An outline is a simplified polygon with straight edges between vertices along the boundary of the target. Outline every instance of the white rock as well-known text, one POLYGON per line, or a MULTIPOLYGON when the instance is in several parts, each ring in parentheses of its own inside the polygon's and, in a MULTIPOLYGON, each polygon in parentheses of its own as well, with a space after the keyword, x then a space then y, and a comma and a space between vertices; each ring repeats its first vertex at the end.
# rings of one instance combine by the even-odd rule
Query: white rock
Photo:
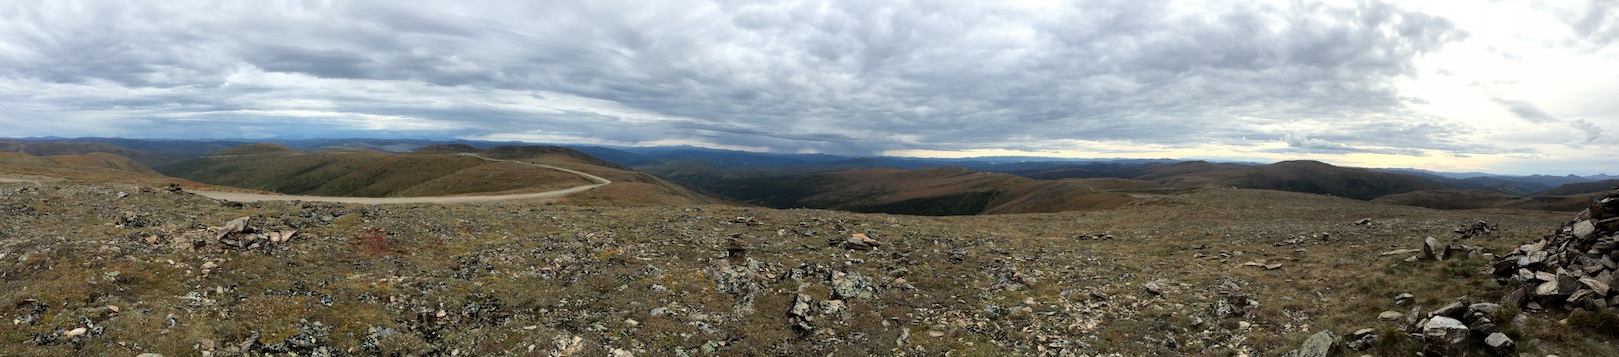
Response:
POLYGON ((1580 221, 1573 226, 1572 232, 1576 238, 1584 240, 1595 233, 1595 226, 1588 220, 1584 221, 1580 221))
POLYGON ((1458 320, 1443 316, 1433 316, 1423 326, 1423 336, 1429 350, 1451 356, 1455 352, 1465 348, 1465 343, 1469 333, 1468 327, 1458 320))
POLYGON ((1607 283, 1602 282, 1597 279, 1586 277, 1580 277, 1579 281, 1593 290, 1599 296, 1606 296, 1608 293, 1610 288, 1607 283))
POLYGON ((1550 281, 1547 281, 1537 286, 1534 290, 1534 296, 1541 296, 1556 295, 1559 288, 1558 283, 1554 280, 1550 281))
POLYGON ((1515 342, 1507 336, 1500 332, 1496 332, 1491 334, 1485 339, 1486 345, 1501 352, 1510 352, 1514 346, 1515 342))
POLYGON ((1385 311, 1380 313, 1378 317, 1381 320, 1387 320, 1391 321, 1398 320, 1404 316, 1404 314, 1400 312, 1396 311, 1385 311))

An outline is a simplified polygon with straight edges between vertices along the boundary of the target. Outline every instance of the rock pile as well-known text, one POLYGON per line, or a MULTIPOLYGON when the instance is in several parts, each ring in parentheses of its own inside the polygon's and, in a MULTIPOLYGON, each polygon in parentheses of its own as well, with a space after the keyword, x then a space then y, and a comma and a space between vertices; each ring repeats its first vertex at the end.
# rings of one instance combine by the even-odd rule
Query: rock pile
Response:
POLYGON ((1420 313, 1420 306, 1414 309, 1408 319, 1407 332, 1424 343, 1424 350, 1428 355, 1451 356, 1463 355, 1469 345, 1468 340, 1474 338, 1481 340, 1493 339, 1509 348, 1512 343, 1511 339, 1498 331, 1497 323, 1492 320, 1501 309, 1501 305, 1493 303, 1473 303, 1466 297, 1461 297, 1424 315, 1420 313))
POLYGON ((1619 186, 1597 196, 1588 208, 1549 236, 1533 243, 1522 245, 1492 264, 1497 281, 1516 287, 1501 300, 1503 305, 1526 307, 1531 310, 1550 308, 1601 310, 1612 307, 1619 307, 1619 289, 1613 289, 1619 277, 1619 228, 1619 186))
POLYGON ((291 240, 298 230, 270 231, 257 229, 249 225, 249 217, 244 216, 228 222, 223 226, 209 228, 215 235, 212 240, 233 248, 242 248, 251 249, 256 248, 263 242, 274 244, 291 240))
POLYGON ((1424 239, 1420 250, 1399 250, 1382 253, 1385 255, 1402 254, 1414 251, 1419 252, 1419 255, 1408 257, 1406 261, 1430 260, 1439 261, 1462 255, 1472 258, 1482 258, 1491 260, 1495 258, 1494 254, 1485 252, 1483 246, 1472 246, 1457 244, 1450 244, 1430 236, 1424 239))
POLYGON ((1487 235, 1495 231, 1500 230, 1498 226, 1492 225, 1484 221, 1478 221, 1470 225, 1454 230, 1454 233, 1457 235, 1458 239, 1462 239, 1487 235))

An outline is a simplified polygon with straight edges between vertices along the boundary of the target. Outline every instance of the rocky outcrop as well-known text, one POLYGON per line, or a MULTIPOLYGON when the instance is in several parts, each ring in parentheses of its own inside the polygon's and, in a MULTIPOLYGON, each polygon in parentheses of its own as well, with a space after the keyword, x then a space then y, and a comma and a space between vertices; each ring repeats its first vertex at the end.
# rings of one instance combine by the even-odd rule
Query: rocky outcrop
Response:
MULTIPOLYGON (((1503 305, 1492 303, 1475 303, 1466 297, 1459 297, 1447 304, 1423 314, 1420 306, 1415 307, 1407 317, 1405 331, 1422 342, 1425 355, 1432 356, 1462 356, 1472 346, 1482 344, 1491 346, 1494 351, 1509 356, 1514 348, 1510 338, 1502 341, 1506 336, 1498 332, 1497 323, 1491 319, 1498 318, 1503 305)), ((1356 333, 1357 343, 1351 343, 1351 349, 1361 350, 1370 346, 1378 338, 1367 329, 1356 333), (1370 335, 1370 340, 1362 342, 1359 339, 1362 334, 1370 335)), ((1397 312, 1389 311, 1380 316, 1383 320, 1398 319, 1397 312)))
POLYGON ((1619 276, 1619 248, 1619 203, 1619 187, 1606 193, 1597 195, 1586 210, 1548 236, 1535 242, 1522 245, 1493 263, 1493 270, 1498 281, 1509 286, 1511 290, 1502 300, 1501 304, 1535 310, 1550 308, 1601 310, 1619 306, 1619 289, 1613 289, 1619 276))

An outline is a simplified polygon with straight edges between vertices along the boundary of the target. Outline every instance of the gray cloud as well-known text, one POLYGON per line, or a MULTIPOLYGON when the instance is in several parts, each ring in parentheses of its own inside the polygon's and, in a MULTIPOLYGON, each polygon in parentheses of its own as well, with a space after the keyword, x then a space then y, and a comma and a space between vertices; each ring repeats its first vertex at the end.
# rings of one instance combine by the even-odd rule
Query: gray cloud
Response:
POLYGON ((1505 107, 1510 111, 1519 117, 1533 123, 1541 124, 1562 122, 1562 119, 1548 113, 1536 106, 1530 103, 1494 98, 1495 102, 1505 107))
POLYGON ((1609 0, 1590 0, 1575 20, 1569 24, 1572 30, 1592 47, 1599 49, 1603 48, 1619 40, 1619 1, 1609 0))
POLYGON ((1356 147, 1319 138, 1313 138, 1306 134, 1300 133, 1291 133, 1281 138, 1291 148, 1304 152, 1319 152, 1360 153, 1372 153, 1405 155, 1422 156, 1421 151, 1410 149, 1368 148, 1356 147))
POLYGON ((1539 124, 1562 123, 1575 131, 1574 140, 1565 144, 1574 147, 1579 147, 1585 144, 1597 143, 1604 135, 1604 129, 1598 124, 1583 118, 1563 119, 1549 113, 1530 103, 1495 98, 1494 100, 1522 119, 1539 124))
POLYGON ((1570 121, 1570 126, 1582 133, 1582 143, 1595 143, 1604 136, 1604 130, 1598 125, 1584 119, 1575 119, 1570 121))
MULTIPOLYGON (((365 134, 475 137, 511 133, 536 133, 625 143, 685 138, 727 145, 856 154, 902 149, 1018 148, 1060 150, 1065 140, 1118 141, 1175 146, 1289 135, 1288 124, 1309 123, 1320 136, 1286 142, 1296 148, 1323 151, 1412 153, 1419 149, 1478 152, 1492 149, 1454 136, 1467 130, 1436 120, 1415 123, 1391 80, 1414 72, 1413 58, 1468 36, 1445 19, 1374 1, 1356 5, 1215 3, 1187 13, 1168 1, 1081 1, 1047 9, 1024 9, 1007 2, 956 1, 764 3, 701 2, 472 2, 401 7, 394 2, 282 3, 165 2, 160 4, 85 3, 14 3, 0 17, 0 76, 17 88, 36 84, 50 87, 93 86, 83 91, 28 99, 35 111, 0 114, 9 117, 92 111, 105 114, 103 124, 134 136, 197 135, 250 131, 259 135, 304 136, 365 134), (359 123, 370 115, 404 118, 395 126, 359 123), (285 110, 327 113, 289 117, 285 110)), ((44 126, 2 134, 81 135, 44 126)), ((1501 102, 1528 120, 1548 120, 1521 106, 1501 102)), ((1587 26, 1597 35, 1611 27, 1604 17, 1587 26)))

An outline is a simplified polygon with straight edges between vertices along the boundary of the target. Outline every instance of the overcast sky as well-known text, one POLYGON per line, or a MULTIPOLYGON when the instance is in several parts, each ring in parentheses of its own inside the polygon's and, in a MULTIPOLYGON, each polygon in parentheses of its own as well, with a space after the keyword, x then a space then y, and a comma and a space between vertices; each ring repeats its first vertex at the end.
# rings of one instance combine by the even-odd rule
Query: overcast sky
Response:
POLYGON ((0 136, 112 136, 142 138, 299 138, 322 137, 449 138, 641 146, 682 144, 761 151, 920 156, 1038 155, 1080 157, 1206 158, 1257 161, 1311 159, 1344 165, 1506 173, 1619 174, 1619 0, 1567 1, 1276 2, 960 0, 952 1, 456 1, 452 2, 348 1, 48 1, 0 2, 0 136))

